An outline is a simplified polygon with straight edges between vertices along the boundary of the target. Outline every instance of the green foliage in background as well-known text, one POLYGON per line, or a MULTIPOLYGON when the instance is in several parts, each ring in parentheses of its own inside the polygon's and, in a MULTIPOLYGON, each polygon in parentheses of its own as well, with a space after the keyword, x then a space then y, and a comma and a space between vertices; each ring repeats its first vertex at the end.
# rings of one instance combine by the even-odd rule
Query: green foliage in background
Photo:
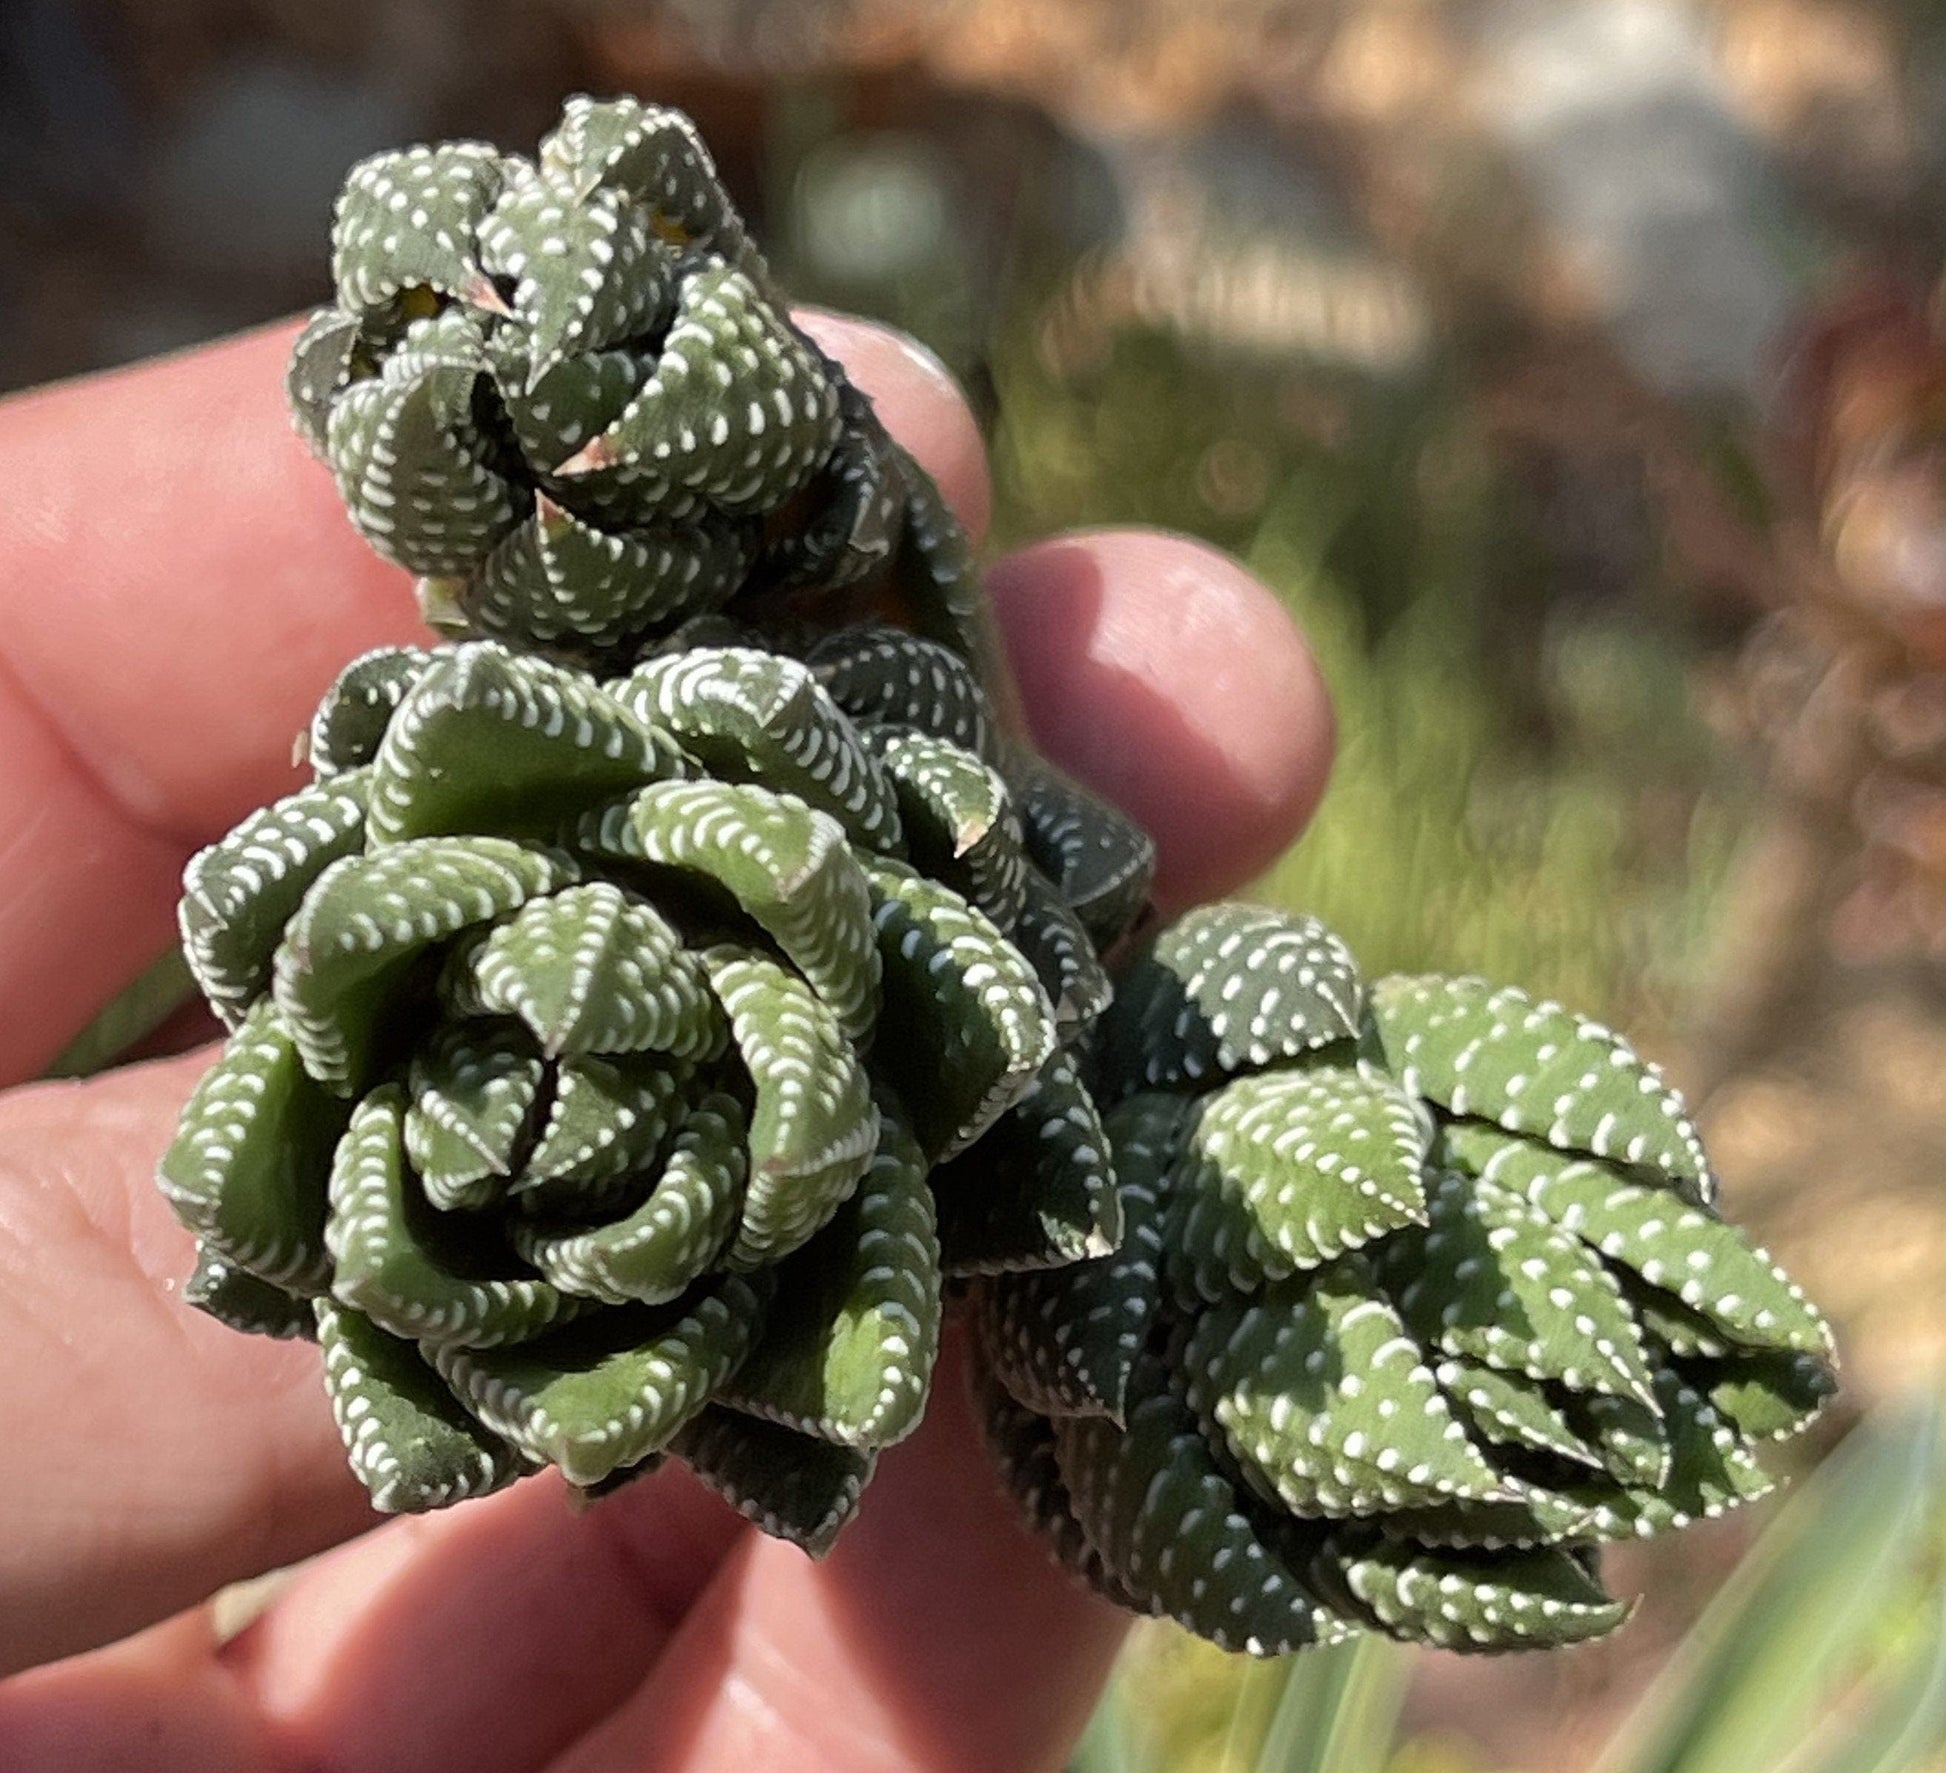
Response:
POLYGON ((996 540, 1001 544, 1078 525, 1161 521, 1238 552, 1286 602, 1311 637, 1339 713, 1340 751, 1329 794, 1312 831, 1271 870, 1252 895, 1321 916, 1374 968, 1475 970, 1615 1017, 1668 1027, 1707 942, 1708 916, 1744 811, 1736 783, 1724 779, 1692 702, 1691 661, 1678 636, 1599 600, 1523 599, 1536 547, 1464 390, 1435 376, 1384 387, 1228 364, 1157 332, 1121 335, 1079 365, 1065 360, 1045 329, 1019 328, 996 347, 996 540))

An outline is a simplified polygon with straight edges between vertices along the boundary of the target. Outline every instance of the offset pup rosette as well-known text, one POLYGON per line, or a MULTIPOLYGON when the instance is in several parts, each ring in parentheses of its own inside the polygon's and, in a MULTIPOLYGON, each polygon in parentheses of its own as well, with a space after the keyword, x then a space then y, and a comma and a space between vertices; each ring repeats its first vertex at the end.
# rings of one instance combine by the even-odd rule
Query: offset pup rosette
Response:
POLYGON ((1470 978, 1392 976, 1364 985, 1345 946, 1315 920, 1232 903, 1182 918, 1119 978, 1095 1065, 1129 1233, 1116 1255, 1051 1273, 981 1283, 982 1396, 992 1445, 1029 1516, 1071 1567, 1123 1604, 1170 1616, 1224 1646, 1270 1654, 1364 1629, 1466 1651, 1564 1644, 1608 1632, 1628 1611, 1600 1588, 1595 1548, 1716 1515, 1769 1490, 1759 1446, 1805 1427, 1833 1389, 1830 1331, 1793 1282, 1716 1212, 1713 1172, 1679 1096, 1615 1034, 1554 1004, 1470 978))
POLYGON ((975 644, 970 566, 962 538, 928 478, 886 434, 868 404, 789 318, 688 117, 662 107, 574 98, 533 161, 472 141, 380 153, 353 168, 335 209, 332 262, 336 301, 312 317, 294 352, 288 386, 300 431, 331 467, 354 522, 378 551, 421 576, 421 603, 437 627, 555 651, 611 655, 733 600, 878 596, 921 630, 964 649, 975 644))
POLYGON ((804 662, 740 646, 674 650, 609 681, 490 644, 374 653, 350 666, 320 707, 308 739, 315 783, 253 816, 190 865, 181 923, 194 974, 233 1034, 188 1107, 161 1181, 203 1254, 190 1297, 239 1329, 316 1336, 351 1462, 382 1510, 429 1509, 486 1492, 544 1462, 596 1490, 674 1450, 767 1527, 821 1550, 854 1504, 877 1454, 919 1420, 937 1347, 942 1274, 1064 1263, 1116 1247, 1120 1213, 1097 1120, 1063 1043, 1106 997, 1081 919, 1111 910, 1086 867, 1051 879, 1029 845, 1060 866, 1058 843, 1092 830, 1082 863, 1121 847, 1125 909, 1145 892, 1147 842, 1040 767, 1009 788, 985 699, 964 665, 936 643, 868 629, 829 636, 804 662), (1039 1167, 1015 1165, 1059 1124, 1039 1167))

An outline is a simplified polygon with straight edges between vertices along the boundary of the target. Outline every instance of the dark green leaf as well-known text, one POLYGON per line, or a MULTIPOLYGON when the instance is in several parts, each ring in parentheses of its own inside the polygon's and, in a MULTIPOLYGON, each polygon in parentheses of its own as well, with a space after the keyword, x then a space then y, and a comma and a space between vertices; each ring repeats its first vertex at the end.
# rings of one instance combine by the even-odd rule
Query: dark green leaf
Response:
POLYGON ((469 1349, 448 1342, 430 1351, 441 1374, 476 1417, 534 1457, 556 1465, 571 1484, 588 1486, 663 1449, 732 1374, 751 1346, 761 1319, 761 1296, 741 1276, 725 1275, 675 1306, 609 1308, 536 1340, 498 1349, 469 1349))
POLYGON ((1419 1349, 1388 1302, 1379 1294, 1367 1263, 1353 1254, 1315 1273, 1266 1285, 1251 1295, 1206 1308, 1197 1320, 1183 1359, 1189 1404, 1220 1434, 1249 1480, 1298 1516, 1329 1518, 1439 1504, 1452 1499, 1500 1500, 1511 1493, 1456 1421, 1419 1349))
POLYGON ((1117 983, 1115 1002, 1105 1020, 1104 1067, 1123 1089, 1180 1087, 1298 1057, 1356 1034, 1362 998, 1355 965, 1345 945, 1314 919, 1243 904, 1228 903, 1195 910, 1172 924, 1117 983))
POLYGON ((181 1222, 222 1259, 280 1287, 306 1294, 323 1290, 331 1276, 324 1235, 333 1147, 345 1122, 345 1108, 307 1077, 295 1047, 269 1004, 254 1008, 195 1087, 159 1169, 159 1184, 181 1222))
POLYGON ((1204 1298, 1218 1300, 1321 1264, 1408 1225, 1424 1223, 1427 1208, 1420 1177, 1430 1133, 1416 1104, 1382 1075, 1338 1066, 1239 1077, 1203 1099, 1173 1176, 1172 1265, 1204 1298))
POLYGON ((436 1222, 451 1219, 430 1209, 406 1165, 403 1143, 403 1096, 397 1085, 386 1085, 361 1101, 339 1146, 331 1178, 331 1214, 325 1238, 336 1267, 330 1290, 340 1303, 359 1311, 395 1336, 429 1344, 486 1346, 527 1340, 582 1305, 547 1282, 514 1274, 511 1260, 462 1240, 454 1229, 436 1222))
POLYGON ((793 1543, 814 1558, 824 1557, 854 1513, 878 1462, 876 1449, 842 1446, 713 1405, 691 1420, 674 1438, 669 1447, 708 1486, 763 1532, 793 1543))
POLYGON ((321 1298, 314 1305, 327 1389, 335 1418, 354 1471, 371 1495, 374 1508, 386 1513, 427 1511, 495 1491, 521 1474, 526 1464, 512 1447, 467 1414, 411 1342, 391 1336, 356 1311, 321 1298))

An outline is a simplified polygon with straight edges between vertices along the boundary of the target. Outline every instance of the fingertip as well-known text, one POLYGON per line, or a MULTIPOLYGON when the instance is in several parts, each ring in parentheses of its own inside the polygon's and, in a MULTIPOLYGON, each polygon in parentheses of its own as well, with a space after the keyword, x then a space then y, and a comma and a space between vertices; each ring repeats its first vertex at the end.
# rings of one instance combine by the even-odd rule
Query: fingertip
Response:
POLYGON ((999 562, 988 584, 1036 741, 1047 755, 1141 821, 1159 843, 1158 898, 1170 911, 1232 890, 1264 870, 1305 826, 1325 791, 1336 731, 1327 688, 1307 641, 1276 597, 1235 559, 1187 537, 1133 530, 1081 533, 1030 546, 999 562))
POLYGON ((64 740, 135 822, 200 842, 292 784, 291 741, 348 655, 378 644, 424 638, 407 576, 368 548, 346 517, 328 471, 311 458, 291 426, 282 383, 295 323, 284 321, 186 352, 17 396, 0 406, 0 469, 15 497, 0 519, 0 619, 7 665, 56 723, 64 740))
POLYGON ((872 400, 881 420, 932 476, 973 540, 985 534, 990 515, 991 494, 984 442, 962 389, 942 361, 914 337, 889 327, 824 310, 807 308, 794 311, 797 321, 825 351, 842 362, 852 381, 872 400))

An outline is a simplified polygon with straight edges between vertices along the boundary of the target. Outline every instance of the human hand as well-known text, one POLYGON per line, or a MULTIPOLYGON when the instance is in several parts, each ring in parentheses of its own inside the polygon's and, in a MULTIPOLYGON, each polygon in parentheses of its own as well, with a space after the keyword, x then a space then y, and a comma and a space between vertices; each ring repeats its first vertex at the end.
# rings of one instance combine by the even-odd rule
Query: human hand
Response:
MULTIPOLYGON (((155 1164, 206 1052, 127 1068, 79 1084, 24 1084, 170 939, 182 861, 292 782, 290 741, 341 664, 366 647, 421 638, 405 578, 365 550, 284 420, 279 391, 288 327, 0 406, 0 1004, 0 1186, 0 1673, 0 1762, 11 1773, 232 1773, 656 1769, 934 1773, 1059 1767, 1121 1639, 1122 1617, 1071 1585, 1015 1523, 972 1426, 950 1334, 926 1423, 884 1459, 859 1516, 824 1563, 755 1533, 674 1464, 578 1514, 552 1471, 451 1513, 378 1525, 346 1466, 310 1346, 243 1338, 181 1305, 192 1247, 152 1182, 155 1164), (221 1642, 205 1598, 221 1585, 317 1554, 241 1634, 221 1642)), ((1138 818, 1160 841, 1159 897, 1177 908, 1247 880, 1296 833, 1320 794, 1332 744, 1329 711, 1312 659, 1276 602, 1231 561, 1176 537, 1123 531, 1059 539, 1007 557, 988 582, 1040 747, 1138 818)), ((989 500, 972 416, 937 366, 890 333, 826 315, 806 316, 978 535, 989 500)))

